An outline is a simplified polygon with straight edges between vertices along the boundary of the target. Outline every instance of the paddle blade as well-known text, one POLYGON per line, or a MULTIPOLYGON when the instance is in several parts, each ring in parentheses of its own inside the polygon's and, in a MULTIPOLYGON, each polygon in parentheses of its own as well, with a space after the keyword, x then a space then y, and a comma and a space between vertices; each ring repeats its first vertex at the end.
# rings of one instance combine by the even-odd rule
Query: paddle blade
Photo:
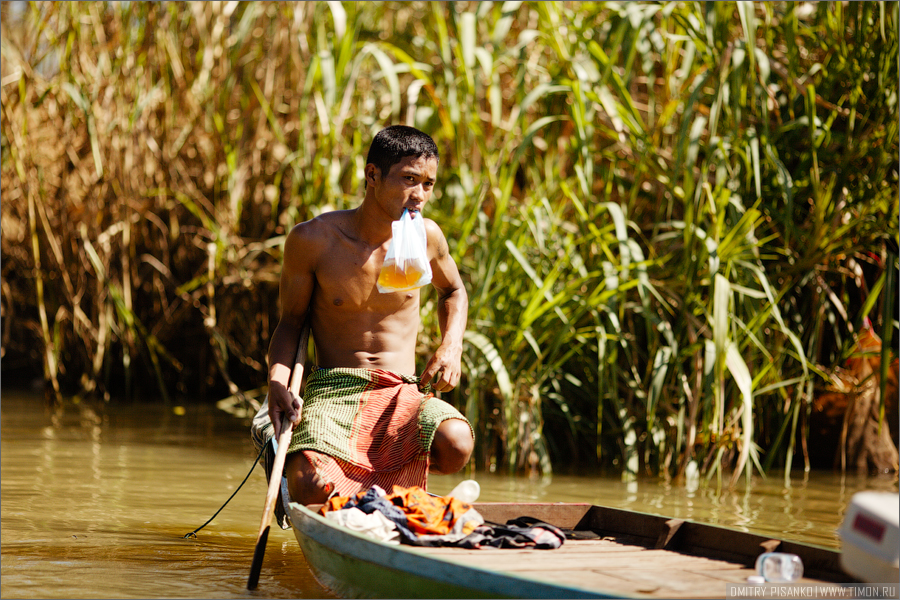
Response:
POLYGON ((267 526, 259 537, 255 549, 247 586, 247 590, 253 590, 257 588, 266 547, 267 539, 270 528, 267 526))

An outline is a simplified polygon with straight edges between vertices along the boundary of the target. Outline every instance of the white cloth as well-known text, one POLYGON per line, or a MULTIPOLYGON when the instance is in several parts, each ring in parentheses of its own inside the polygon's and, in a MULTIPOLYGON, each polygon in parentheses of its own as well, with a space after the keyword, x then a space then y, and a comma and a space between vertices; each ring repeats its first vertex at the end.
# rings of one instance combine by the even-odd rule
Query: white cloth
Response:
POLYGON ((375 539, 392 544, 400 544, 399 534, 394 523, 377 510, 368 515, 357 507, 326 512, 325 517, 347 528, 364 534, 375 539))

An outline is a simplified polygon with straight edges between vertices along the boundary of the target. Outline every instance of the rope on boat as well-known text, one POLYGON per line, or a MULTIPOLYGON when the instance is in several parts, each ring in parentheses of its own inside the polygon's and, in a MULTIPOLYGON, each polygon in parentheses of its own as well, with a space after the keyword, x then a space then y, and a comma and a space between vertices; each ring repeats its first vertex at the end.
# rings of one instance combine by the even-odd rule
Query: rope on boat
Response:
POLYGON ((188 533, 183 536, 183 539, 196 538, 196 533, 202 529, 212 521, 224 508, 237 493, 248 479, 253 470, 267 448, 267 444, 263 444, 262 449, 251 467, 247 475, 234 492, 216 512, 205 523, 193 531, 188 533))

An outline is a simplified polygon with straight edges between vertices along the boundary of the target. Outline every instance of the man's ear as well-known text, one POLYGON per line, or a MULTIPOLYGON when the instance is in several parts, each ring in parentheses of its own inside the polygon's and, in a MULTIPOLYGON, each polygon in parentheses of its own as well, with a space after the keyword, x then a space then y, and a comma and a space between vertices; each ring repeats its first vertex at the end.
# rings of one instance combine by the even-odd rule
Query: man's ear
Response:
POLYGON ((364 169, 365 178, 367 184, 370 182, 374 183, 376 178, 381 176, 381 170, 377 166, 372 163, 367 163, 364 169))

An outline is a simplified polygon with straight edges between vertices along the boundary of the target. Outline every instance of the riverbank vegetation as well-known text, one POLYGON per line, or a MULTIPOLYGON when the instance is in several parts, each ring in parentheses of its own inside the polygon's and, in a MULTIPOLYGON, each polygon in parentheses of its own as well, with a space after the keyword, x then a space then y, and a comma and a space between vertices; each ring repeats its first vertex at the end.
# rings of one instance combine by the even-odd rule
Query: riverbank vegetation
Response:
MULTIPOLYGON (((574 465, 675 477, 698 472, 717 478, 803 465, 815 396, 841 380, 861 329, 885 341, 876 348, 878 382, 886 382, 897 346, 898 135, 897 2, 650 3, 638 2, 50 3, 2 4, 2 238, 3 376, 40 376, 53 399, 76 393, 115 402, 143 394, 168 402, 221 401, 232 410, 252 410, 264 395, 266 348, 278 316, 277 290, 283 238, 291 226, 327 210, 354 207, 361 197, 364 153, 374 133, 390 123, 410 124, 432 133, 442 152, 439 181, 429 215, 441 224, 468 286, 470 305, 463 383, 450 397, 477 426, 476 468, 543 471, 574 465)), ((432 294, 425 292, 420 353, 424 358, 438 343, 432 294)), ((882 385, 876 411, 886 410, 882 385)))

